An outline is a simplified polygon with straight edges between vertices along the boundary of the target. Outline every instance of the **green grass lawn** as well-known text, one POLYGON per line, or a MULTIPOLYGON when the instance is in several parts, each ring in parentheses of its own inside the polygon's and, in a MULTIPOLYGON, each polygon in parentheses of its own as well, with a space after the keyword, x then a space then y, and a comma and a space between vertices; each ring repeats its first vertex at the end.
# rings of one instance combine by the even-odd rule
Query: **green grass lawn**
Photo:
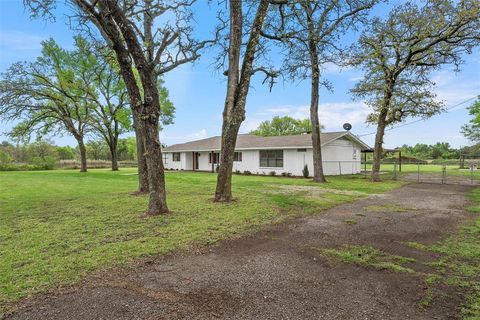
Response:
POLYGON ((383 192, 400 186, 401 182, 388 180, 381 183, 372 183, 356 176, 329 177, 329 184, 318 185, 305 179, 251 176, 233 176, 235 202, 227 204, 212 203, 211 199, 214 192, 216 175, 209 173, 170 172, 166 173, 168 201, 172 214, 143 219, 139 217, 147 205, 146 196, 131 196, 137 185, 136 169, 123 169, 118 172, 96 169, 84 174, 73 171, 0 172, 0 317, 10 304, 29 295, 46 290, 56 285, 75 282, 88 273, 114 266, 124 266, 136 258, 162 255, 177 249, 184 249, 193 244, 210 244, 225 238, 238 236, 261 225, 279 222, 289 217, 305 214, 315 214, 326 208, 369 194, 383 192), (284 192, 286 185, 312 186, 326 189, 313 197, 300 187, 298 191, 284 192))

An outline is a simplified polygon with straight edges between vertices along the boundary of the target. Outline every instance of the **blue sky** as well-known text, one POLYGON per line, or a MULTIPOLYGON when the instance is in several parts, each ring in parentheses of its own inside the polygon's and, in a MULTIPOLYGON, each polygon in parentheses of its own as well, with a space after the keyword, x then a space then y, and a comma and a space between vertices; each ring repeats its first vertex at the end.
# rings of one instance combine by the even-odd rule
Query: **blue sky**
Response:
MULTIPOLYGON (((224 76, 213 70, 214 54, 206 51, 200 60, 192 65, 183 66, 165 76, 166 85, 170 91, 170 97, 177 109, 175 123, 165 128, 161 135, 161 141, 169 145, 176 143, 221 134, 221 117, 226 87, 224 76)), ((61 45, 67 48, 72 46, 73 31, 68 28, 66 15, 67 9, 58 9, 56 22, 29 19, 29 13, 23 7, 21 0, 0 0, 0 72, 5 71, 13 62, 21 60, 32 60, 39 55, 41 41, 52 37, 61 45)), ((333 65, 328 65, 323 76, 333 84, 334 92, 329 92, 322 88, 320 99, 320 120, 326 127, 326 131, 339 131, 345 121, 353 125, 353 133, 359 135, 375 132, 375 127, 364 123, 369 110, 360 102, 353 102, 348 91, 362 75, 360 71, 352 69, 343 70, 333 65)), ((247 132, 257 126, 259 122, 269 119, 276 115, 288 115, 298 118, 307 118, 310 94, 308 81, 292 83, 280 82, 270 92, 267 86, 261 86, 261 79, 255 78, 247 102, 247 117, 240 132, 247 132)), ((448 142, 457 147, 470 144, 460 133, 461 126, 467 122, 469 118, 465 104, 428 120, 386 132, 385 147, 394 147, 404 144, 448 142)), ((480 94, 480 55, 478 49, 474 54, 465 57, 466 63, 458 75, 452 71, 453 67, 448 66, 432 76, 437 85, 438 98, 444 100, 447 107, 451 106, 480 94)), ((212 15, 205 4, 207 0, 199 0, 197 22, 200 33, 208 35, 212 15)), ((50 137, 59 145, 76 145, 72 137, 50 137)), ((12 128, 13 123, 0 123, 0 141, 6 138, 1 134, 12 128)), ((361 137, 372 146, 374 134, 361 137)))

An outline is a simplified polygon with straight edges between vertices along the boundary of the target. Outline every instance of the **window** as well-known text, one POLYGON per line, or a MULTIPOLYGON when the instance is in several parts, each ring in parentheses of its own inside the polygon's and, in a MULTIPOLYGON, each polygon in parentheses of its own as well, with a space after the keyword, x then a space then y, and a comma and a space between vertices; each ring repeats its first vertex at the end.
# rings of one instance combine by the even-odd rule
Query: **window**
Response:
POLYGON ((180 154, 179 152, 175 152, 173 153, 172 154, 172 161, 175 162, 180 162, 180 154))
POLYGON ((209 164, 211 164, 212 162, 212 154, 213 154, 213 162, 215 164, 220 163, 219 158, 220 160, 220 154, 218 153, 213 153, 209 153, 209 164))
POLYGON ((260 167, 275 168, 282 168, 283 166, 283 150, 261 150, 260 153, 260 167))
POLYGON ((169 163, 168 162, 167 154, 166 153, 162 153, 163 159, 163 163, 165 164, 169 163))
POLYGON ((296 152, 306 152, 306 148, 300 148, 296 150, 298 151, 296 152))
POLYGON ((239 162, 243 161, 242 160, 242 152, 234 152, 234 161, 239 162))

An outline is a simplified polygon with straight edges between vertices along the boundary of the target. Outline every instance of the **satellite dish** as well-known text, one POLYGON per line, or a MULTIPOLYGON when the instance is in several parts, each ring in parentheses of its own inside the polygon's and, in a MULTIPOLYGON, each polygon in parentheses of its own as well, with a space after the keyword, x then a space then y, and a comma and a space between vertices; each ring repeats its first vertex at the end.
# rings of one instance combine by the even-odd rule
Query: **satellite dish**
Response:
POLYGON ((343 129, 347 131, 351 130, 352 129, 352 125, 349 123, 344 123, 343 125, 343 129))

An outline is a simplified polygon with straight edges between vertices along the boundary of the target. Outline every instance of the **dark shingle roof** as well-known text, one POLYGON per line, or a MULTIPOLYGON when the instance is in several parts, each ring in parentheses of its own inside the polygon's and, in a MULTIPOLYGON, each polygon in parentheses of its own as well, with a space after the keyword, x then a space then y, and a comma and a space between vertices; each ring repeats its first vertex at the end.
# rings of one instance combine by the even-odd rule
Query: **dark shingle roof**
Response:
MULTIPOLYGON (((312 146, 311 134, 304 134, 288 136, 272 136, 266 137, 247 134, 238 134, 235 150, 277 148, 311 148, 312 146)), ((166 148, 162 151, 169 152, 192 151, 216 151, 220 150, 221 141, 221 137, 218 136, 209 138, 173 145, 166 148)), ((368 146, 352 134, 348 132, 329 132, 325 133, 321 133, 322 146, 343 136, 345 136, 362 144, 364 148, 369 148, 368 146)))

